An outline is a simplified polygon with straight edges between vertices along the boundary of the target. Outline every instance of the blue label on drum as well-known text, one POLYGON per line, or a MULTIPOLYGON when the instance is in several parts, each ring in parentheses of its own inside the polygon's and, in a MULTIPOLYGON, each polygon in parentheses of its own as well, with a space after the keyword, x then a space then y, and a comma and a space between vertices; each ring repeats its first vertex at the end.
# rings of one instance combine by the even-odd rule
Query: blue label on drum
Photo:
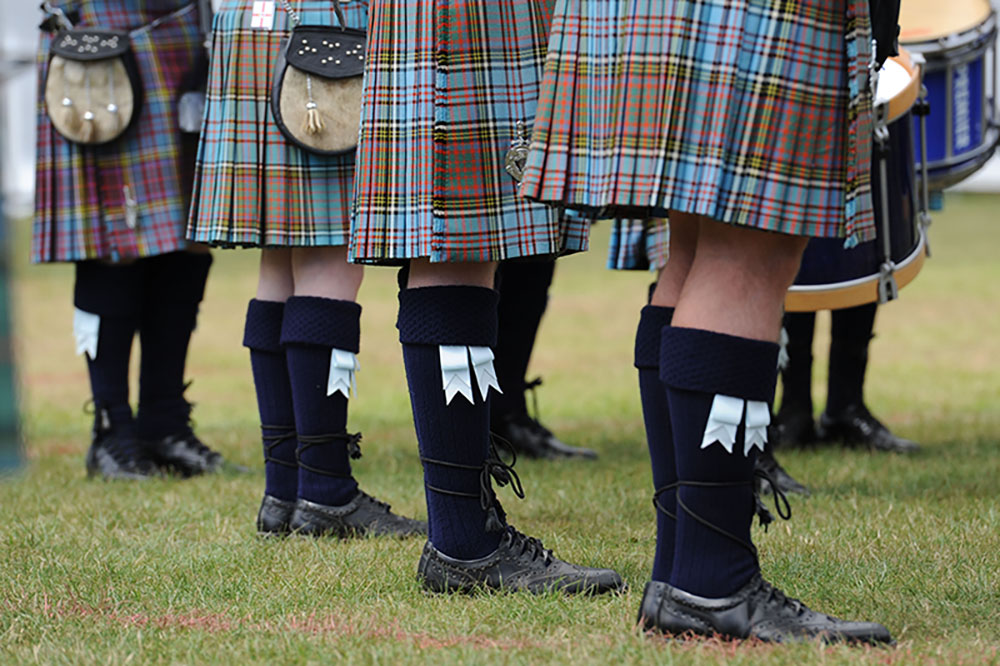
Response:
POLYGON ((952 88, 953 132, 952 136, 953 154, 958 155, 980 145, 983 139, 982 114, 981 102, 982 98, 982 59, 956 66, 953 71, 952 88))

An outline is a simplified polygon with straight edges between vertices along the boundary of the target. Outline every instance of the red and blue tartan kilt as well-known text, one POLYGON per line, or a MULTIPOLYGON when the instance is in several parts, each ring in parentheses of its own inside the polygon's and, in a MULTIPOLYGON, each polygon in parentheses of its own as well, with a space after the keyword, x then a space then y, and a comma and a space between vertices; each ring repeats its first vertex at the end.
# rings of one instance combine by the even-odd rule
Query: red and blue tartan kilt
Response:
POLYGON ((33 227, 32 259, 35 263, 103 259, 115 260, 156 255, 182 249, 186 244, 183 235, 194 163, 194 138, 182 135, 178 128, 176 105, 182 86, 199 64, 202 45, 196 4, 187 0, 149 0, 139 3, 128 0, 93 0, 80 4, 80 25, 135 31, 130 38, 143 88, 143 104, 132 126, 121 138, 102 146, 84 146, 67 141, 55 131, 44 109, 43 93, 48 64, 50 35, 42 34, 39 52, 39 95, 35 216, 33 227), (126 196, 136 201, 137 223, 133 229, 126 222, 126 196))
MULTIPOLYGON (((349 242, 355 156, 330 157, 311 154, 288 142, 275 124, 270 99, 276 61, 288 39, 293 24, 277 1, 272 30, 251 27, 253 0, 225 0, 214 18, 212 61, 209 78, 205 121, 199 148, 192 207, 186 235, 192 240, 222 246, 342 246, 349 242)), ((304 25, 339 25, 331 0, 290 0, 304 25)), ((367 21, 367 3, 353 2, 343 4, 347 25, 363 29, 367 21)))
POLYGON ((519 197, 515 180, 505 171, 505 159, 512 146, 527 141, 535 114, 553 0, 385 0, 372 3, 361 132, 357 160, 355 213, 350 254, 354 262, 397 263, 423 256, 434 262, 486 262, 526 256, 556 254, 586 249, 589 223, 583 218, 563 219, 552 210, 519 197))
POLYGON ((657 272, 665 267, 669 258, 670 227, 667 220, 660 218, 651 219, 617 219, 612 222, 607 263, 608 269, 621 270, 646 270, 657 272))
POLYGON ((671 0, 558 0, 543 86, 522 193, 532 199, 589 210, 607 217, 662 217, 674 210, 783 233, 823 237, 849 236, 849 244, 873 238, 874 226, 870 194, 871 100, 867 78, 871 51, 867 0, 671 0))

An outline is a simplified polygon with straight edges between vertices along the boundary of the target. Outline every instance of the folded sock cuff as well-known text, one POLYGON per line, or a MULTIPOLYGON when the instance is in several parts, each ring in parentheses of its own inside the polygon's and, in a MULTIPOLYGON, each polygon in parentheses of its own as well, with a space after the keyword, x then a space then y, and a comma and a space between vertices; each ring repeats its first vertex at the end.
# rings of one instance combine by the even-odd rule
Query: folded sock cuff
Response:
POLYGON ((671 326, 662 330, 660 358, 660 377, 667 385, 675 388, 706 393, 726 395, 769 403, 773 401, 777 375, 778 344, 703 330, 671 326))
POLYGON ((496 290, 484 287, 460 286, 443 286, 406 289, 399 292, 400 303, 397 324, 400 342, 407 344, 486 346, 495 347, 497 340, 499 294, 496 290))
POLYGON ((661 336, 663 328, 670 325, 675 308, 647 305, 642 309, 635 340, 634 367, 641 369, 654 369, 659 367, 661 336))
POLYGON ((281 332, 285 307, 285 302, 265 301, 253 299, 248 303, 243 341, 243 346, 251 349, 276 353, 282 351, 281 344, 281 332))
POLYGON ((74 306, 88 313, 111 317, 129 317, 138 316, 142 311, 144 274, 143 259, 126 264, 110 264, 100 261, 92 260, 79 262, 75 264, 74 306))
POLYGON ((310 345, 335 348, 355 353, 359 353, 361 306, 355 302, 317 297, 298 296, 289 298, 286 302, 281 333, 281 345, 291 344, 310 345))

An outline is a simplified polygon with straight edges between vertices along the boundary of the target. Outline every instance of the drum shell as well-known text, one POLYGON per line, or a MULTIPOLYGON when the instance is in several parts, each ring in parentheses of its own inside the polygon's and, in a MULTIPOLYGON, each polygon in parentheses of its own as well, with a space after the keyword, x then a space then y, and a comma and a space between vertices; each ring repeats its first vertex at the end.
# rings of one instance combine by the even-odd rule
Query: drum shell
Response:
MULTIPOLYGON (((790 311, 848 308, 850 304, 838 303, 836 298, 824 299, 825 285, 831 293, 840 289, 841 285, 852 281, 877 282, 884 255, 886 214, 888 218, 890 256, 894 263, 901 263, 919 247, 921 236, 917 226, 917 199, 912 117, 911 110, 889 124, 885 161, 888 185, 888 212, 881 206, 883 190, 878 146, 874 151, 872 182, 877 234, 876 240, 845 250, 843 239, 812 239, 806 248, 800 269, 791 292, 806 290, 819 292, 808 306, 788 307, 790 311)), ((851 304, 856 305, 875 301, 874 296, 851 304)))
MULTIPOLYGON (((926 130, 927 141, 926 154, 930 189, 941 189, 958 182, 975 172, 991 157, 999 136, 995 126, 994 87, 990 79, 993 67, 990 61, 995 60, 996 15, 991 11, 986 20, 973 30, 941 39, 919 42, 904 42, 907 49, 923 56, 925 60, 923 81, 929 106, 926 130)), ((915 117, 916 149, 920 155, 921 145, 919 119, 915 117)))

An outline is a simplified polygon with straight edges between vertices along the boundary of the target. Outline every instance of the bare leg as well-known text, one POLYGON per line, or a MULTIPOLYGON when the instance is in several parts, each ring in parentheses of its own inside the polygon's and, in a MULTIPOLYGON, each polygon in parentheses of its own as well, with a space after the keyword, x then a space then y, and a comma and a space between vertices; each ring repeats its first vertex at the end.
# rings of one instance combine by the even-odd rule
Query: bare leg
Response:
POLYGON ((283 249, 265 249, 261 250, 259 277, 256 298, 261 301, 279 302, 283 303, 293 294, 294 286, 292 276, 291 263, 292 249, 281 248, 283 249))
POLYGON ((363 278, 364 266, 347 263, 347 247, 293 248, 291 255, 291 264, 294 283, 294 295, 299 296, 312 296, 347 301, 355 301, 363 278))
POLYGON ((407 288, 412 289, 433 286, 475 286, 493 288, 497 264, 493 262, 483 263, 432 263, 425 258, 411 260, 409 277, 407 288))
POLYGON ((685 281, 693 263, 698 239, 699 221, 697 216, 680 213, 672 213, 670 220, 670 239, 669 260, 659 276, 650 304, 662 307, 675 307, 678 301, 685 281))
POLYGON ((779 337, 785 294, 795 277, 808 238, 804 238, 727 225, 703 218, 700 223, 695 257, 685 281, 673 320, 674 327, 694 328, 775 343, 779 337))

